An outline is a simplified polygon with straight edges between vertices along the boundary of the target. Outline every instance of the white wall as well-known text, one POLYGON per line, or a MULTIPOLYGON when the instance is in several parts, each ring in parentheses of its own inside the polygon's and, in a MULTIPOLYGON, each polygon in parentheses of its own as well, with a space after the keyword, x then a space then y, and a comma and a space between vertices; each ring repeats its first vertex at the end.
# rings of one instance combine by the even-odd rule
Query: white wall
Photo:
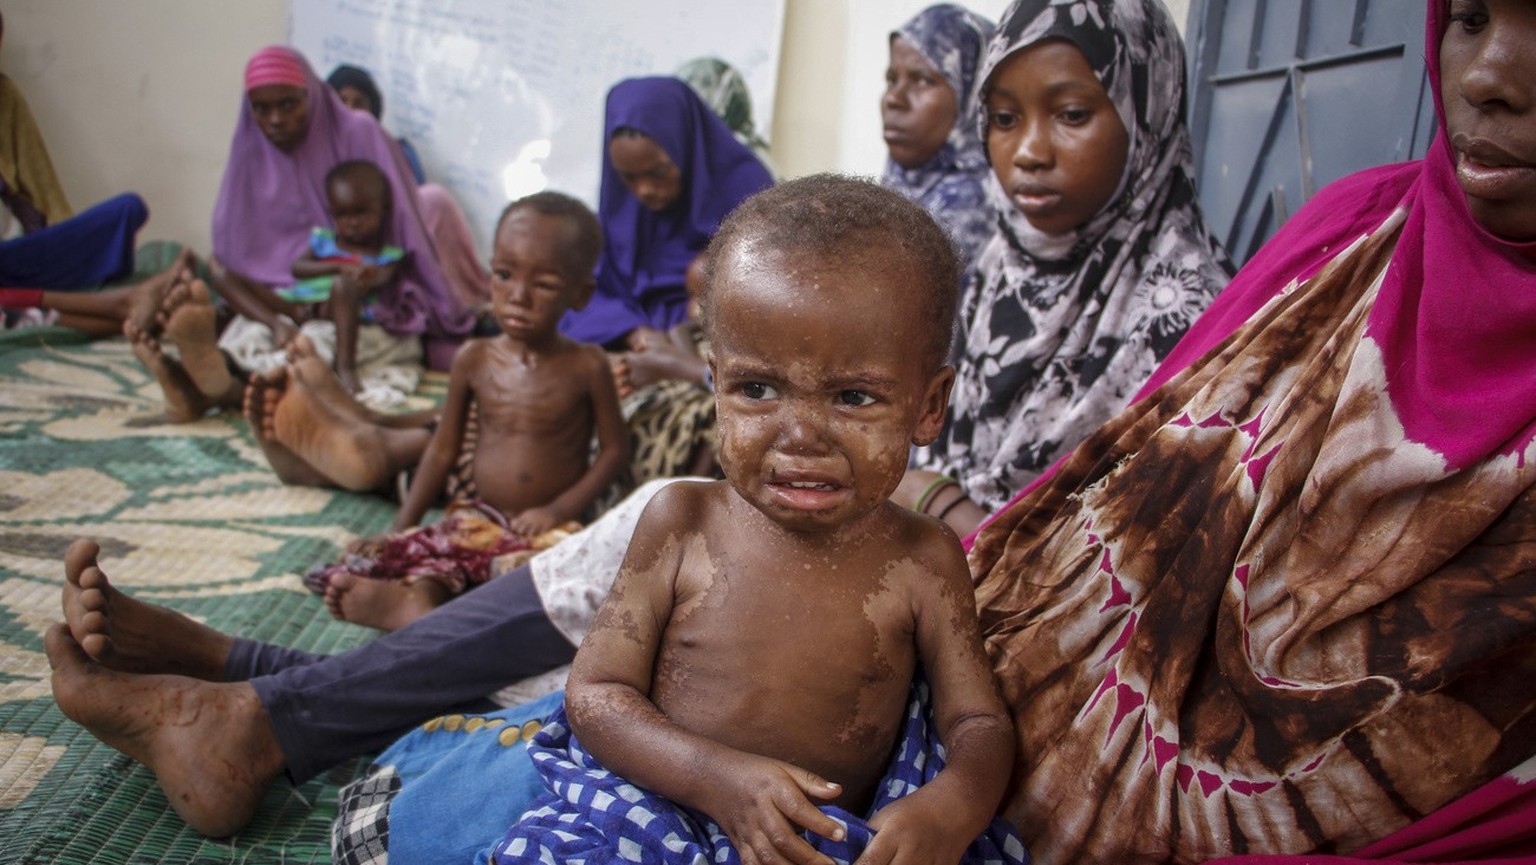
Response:
MULTIPOLYGON (((166 238, 185 241, 202 253, 208 249, 211 211, 240 102, 239 91, 244 62, 256 48, 286 39, 287 0, 212 2, 205 0, 4 0, 5 35, 0 50, 0 70, 12 77, 27 96, 71 201, 78 209, 124 190, 138 191, 149 204, 152 216, 140 239, 166 238)), ((887 60, 887 33, 931 0, 788 0, 772 146, 777 169, 791 177, 828 169, 877 175, 885 161, 877 107, 887 60)), ((970 0, 971 8, 996 19, 1008 0, 970 0)), ((1166 0, 1182 28, 1189 0, 1166 0)))

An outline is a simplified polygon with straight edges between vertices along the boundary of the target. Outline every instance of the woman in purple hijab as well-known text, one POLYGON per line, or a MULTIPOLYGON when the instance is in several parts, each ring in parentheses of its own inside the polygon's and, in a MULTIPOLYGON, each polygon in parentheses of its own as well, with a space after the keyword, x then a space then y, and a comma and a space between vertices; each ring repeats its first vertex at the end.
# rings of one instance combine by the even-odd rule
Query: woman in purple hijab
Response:
POLYGON ((598 268, 596 292, 585 309, 568 314, 560 329, 574 339, 617 347, 638 327, 665 330, 688 319, 688 273, 725 215, 749 195, 773 184, 771 173, 716 114, 682 80, 664 76, 623 80, 609 90, 604 135, 604 160, 598 213, 605 235, 605 251, 598 268))
MULTIPOLYGON (((421 336, 428 366, 445 370, 458 343, 469 333, 472 323, 446 281, 422 221, 414 178, 400 149, 370 115, 348 109, 332 89, 317 78, 305 59, 291 48, 272 45, 252 58, 228 161, 213 216, 213 252, 221 282, 236 281, 250 293, 293 284, 292 264, 308 247, 311 228, 329 223, 324 179, 331 167, 345 160, 362 159, 375 163, 389 179, 393 204, 390 221, 389 241, 407 251, 406 261, 377 309, 374 320, 393 336, 421 336), (272 89, 272 84, 303 94, 287 125, 266 121, 256 105, 255 91, 272 89)), ((224 294, 227 300, 240 293, 237 289, 224 294)))

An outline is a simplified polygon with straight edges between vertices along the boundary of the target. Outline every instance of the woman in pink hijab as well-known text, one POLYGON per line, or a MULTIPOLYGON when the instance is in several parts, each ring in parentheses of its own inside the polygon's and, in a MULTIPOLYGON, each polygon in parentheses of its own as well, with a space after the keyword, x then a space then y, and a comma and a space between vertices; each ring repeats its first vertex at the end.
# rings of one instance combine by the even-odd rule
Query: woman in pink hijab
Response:
POLYGON ((413 175, 399 147, 370 116, 347 108, 331 88, 317 78, 304 58, 290 47, 273 46, 257 51, 246 68, 245 93, 213 218, 213 257, 217 264, 215 288, 238 313, 285 333, 271 289, 293 284, 292 262, 306 250, 311 228, 329 224, 324 177, 339 162, 360 158, 375 163, 389 179, 393 205, 390 217, 389 242, 406 250, 406 262, 385 296, 375 322, 395 336, 421 336, 429 366, 444 369, 456 346, 469 333, 471 321, 444 276, 423 221, 413 175))
POLYGON ((1536 251, 1536 5, 1526 0, 1428 0, 1426 55, 1441 128, 1425 159, 1358 172, 1319 192, 1242 270, 1159 369, 1139 400, 1087 439, 979 531, 969 552, 986 645, 1017 726, 1019 763, 1004 812, 1018 823, 1035 863, 1199 862, 1240 853, 1252 861, 1327 863, 1333 856, 1427 862, 1536 856, 1536 251))

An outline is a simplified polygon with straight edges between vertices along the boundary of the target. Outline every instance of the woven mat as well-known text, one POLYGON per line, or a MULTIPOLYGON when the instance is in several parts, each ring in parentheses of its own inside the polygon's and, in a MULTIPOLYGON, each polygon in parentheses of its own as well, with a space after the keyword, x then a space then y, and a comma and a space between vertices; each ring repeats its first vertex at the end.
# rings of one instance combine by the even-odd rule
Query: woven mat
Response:
POLYGON ((381 498, 281 485, 268 468, 241 415, 232 413, 178 426, 160 421, 161 393, 121 339, 87 343, 66 329, 0 332, 0 863, 327 862, 337 792, 359 769, 351 763, 297 788, 274 784, 251 826, 232 839, 211 841, 188 829, 170 810, 151 773, 63 717, 52 702, 41 635, 59 616, 63 550, 77 536, 99 541, 104 568, 120 588, 178 609, 222 631, 326 653, 367 641, 375 632, 331 620, 319 599, 304 590, 297 575, 355 536, 386 529, 394 507, 381 498))

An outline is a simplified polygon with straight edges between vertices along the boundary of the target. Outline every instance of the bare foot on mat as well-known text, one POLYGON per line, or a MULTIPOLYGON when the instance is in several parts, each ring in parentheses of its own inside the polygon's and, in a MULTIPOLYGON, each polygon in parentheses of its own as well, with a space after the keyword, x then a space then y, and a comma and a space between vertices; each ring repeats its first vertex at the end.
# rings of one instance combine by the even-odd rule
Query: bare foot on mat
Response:
POLYGON ((289 372, 285 367, 266 373, 253 375, 248 382, 243 397, 243 410, 253 435, 274 472, 285 484, 322 487, 335 487, 336 483, 277 439, 273 416, 287 388, 289 372))
POLYGON ((136 599, 115 589, 98 564, 99 546, 86 538, 72 542, 65 555, 65 579, 62 595, 62 611, 71 636, 91 659, 117 671, 136 673, 171 673, 212 681, 221 681, 232 639, 176 611, 136 599))
POLYGON ((249 683, 213 683, 180 676, 116 672, 90 659, 63 624, 56 624, 44 635, 55 700, 61 711, 97 738, 151 769, 174 810, 196 831, 215 838, 235 833, 249 822, 268 787, 282 772, 283 760, 264 709, 249 683))
POLYGON ((337 619, 385 631, 394 631, 420 618, 447 600, 447 591, 438 583, 429 579, 409 585, 397 580, 375 579, 344 573, 331 577, 324 596, 326 605, 337 619))
POLYGON ((201 419, 212 405, 212 401, 201 391, 179 362, 165 355, 157 338, 150 333, 136 329, 130 323, 125 326, 125 334, 130 341, 132 350, 136 357, 162 387, 166 418, 173 423, 186 423, 201 419))

